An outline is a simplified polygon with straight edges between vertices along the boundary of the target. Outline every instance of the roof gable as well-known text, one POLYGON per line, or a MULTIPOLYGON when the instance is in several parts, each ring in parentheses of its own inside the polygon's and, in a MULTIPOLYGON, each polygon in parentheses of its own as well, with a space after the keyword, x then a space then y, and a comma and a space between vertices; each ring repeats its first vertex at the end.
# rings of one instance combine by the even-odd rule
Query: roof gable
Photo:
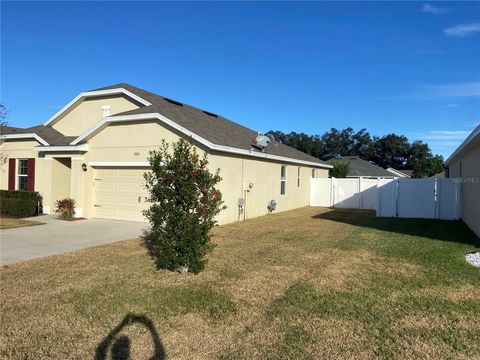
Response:
POLYGON ((81 93, 61 109, 45 122, 42 124, 46 126, 51 126, 57 122, 62 116, 73 108, 77 106, 85 99, 90 97, 94 97, 114 95, 122 94, 128 97, 145 106, 151 105, 149 102, 133 93, 122 87, 114 87, 116 88, 100 89, 91 91, 83 92, 81 93))

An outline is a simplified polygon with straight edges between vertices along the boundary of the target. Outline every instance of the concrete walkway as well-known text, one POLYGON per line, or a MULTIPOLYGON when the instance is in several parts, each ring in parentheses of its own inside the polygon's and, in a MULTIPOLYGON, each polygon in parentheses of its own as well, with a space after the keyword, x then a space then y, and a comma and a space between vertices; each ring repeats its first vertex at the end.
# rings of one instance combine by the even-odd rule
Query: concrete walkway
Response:
POLYGON ((141 236, 149 225, 145 223, 92 219, 69 222, 57 219, 52 215, 46 215, 27 219, 46 223, 42 225, 0 230, 0 265, 8 264, 35 258, 42 257, 109 243, 141 236))

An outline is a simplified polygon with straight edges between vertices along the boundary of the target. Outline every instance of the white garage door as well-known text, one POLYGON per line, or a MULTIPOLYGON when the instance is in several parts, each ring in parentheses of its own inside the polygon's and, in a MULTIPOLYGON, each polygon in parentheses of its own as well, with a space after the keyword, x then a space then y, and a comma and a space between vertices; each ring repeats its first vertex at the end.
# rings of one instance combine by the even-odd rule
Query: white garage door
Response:
POLYGON ((145 188, 143 175, 147 170, 146 168, 138 169, 129 169, 97 168, 95 174, 95 197, 94 201, 95 217, 99 218, 120 220, 133 221, 146 221, 141 211, 147 209, 150 205, 144 200, 148 193, 145 188))

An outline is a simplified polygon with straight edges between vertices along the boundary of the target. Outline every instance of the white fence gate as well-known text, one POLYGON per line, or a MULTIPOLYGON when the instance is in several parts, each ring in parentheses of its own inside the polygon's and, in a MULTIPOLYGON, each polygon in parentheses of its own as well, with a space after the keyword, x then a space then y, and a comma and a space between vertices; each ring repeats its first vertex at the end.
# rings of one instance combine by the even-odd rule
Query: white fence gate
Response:
POLYGON ((379 186, 377 192, 377 217, 426 218, 453 220, 461 218, 461 182, 456 179, 399 179, 379 186))
POLYGON ((328 178, 312 178, 310 184, 310 206, 320 206, 342 208, 376 210, 377 217, 427 218, 453 220, 461 218, 461 182, 456 179, 376 179, 348 178, 344 179, 328 178))
POLYGON ((377 186, 394 180, 387 180, 356 178, 344 178, 340 179, 334 178, 312 178, 310 189, 310 206, 320 206, 341 208, 362 209, 375 210, 377 205, 377 186))

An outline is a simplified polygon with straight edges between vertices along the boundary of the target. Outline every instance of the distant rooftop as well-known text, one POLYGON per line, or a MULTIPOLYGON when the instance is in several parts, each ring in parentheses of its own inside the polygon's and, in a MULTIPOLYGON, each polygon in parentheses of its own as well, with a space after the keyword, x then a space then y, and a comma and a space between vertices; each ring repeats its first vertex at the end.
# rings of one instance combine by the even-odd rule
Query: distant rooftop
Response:
POLYGON ((399 177, 386 170, 377 165, 371 163, 362 159, 357 156, 344 156, 331 159, 328 162, 333 165, 336 162, 344 162, 349 163, 350 171, 348 177, 369 177, 384 178, 388 178, 399 177))

